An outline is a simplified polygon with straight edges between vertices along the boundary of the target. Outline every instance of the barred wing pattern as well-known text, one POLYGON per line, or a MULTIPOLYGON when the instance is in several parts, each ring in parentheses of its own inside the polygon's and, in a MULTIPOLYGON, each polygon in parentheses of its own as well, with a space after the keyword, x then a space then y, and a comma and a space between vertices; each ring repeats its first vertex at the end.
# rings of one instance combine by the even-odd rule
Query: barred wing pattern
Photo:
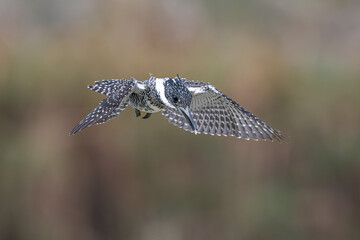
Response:
MULTIPOLYGON (((285 137, 277 130, 269 126, 216 88, 214 86, 200 82, 193 82, 182 79, 192 94, 193 96, 191 106, 190 108, 196 125, 196 133, 200 133, 223 136, 234 136, 240 138, 258 140, 258 139, 271 140, 275 139, 280 142, 285 141, 285 137)), ((163 114, 169 121, 171 123, 187 131, 193 132, 182 113, 174 109, 166 108, 168 109, 163 110, 163 114)))
POLYGON ((118 116, 122 110, 124 110, 127 106, 129 101, 129 97, 133 90, 137 82, 130 80, 105 80, 101 82, 95 82, 98 87, 94 90, 93 88, 88 87, 95 91, 108 95, 109 97, 101 101, 99 105, 91 112, 77 125, 70 131, 69 135, 74 134, 92 125, 105 123, 107 121, 118 116), (112 87, 112 92, 110 93, 106 90, 102 90, 110 87, 112 87), (114 86, 116 86, 116 90, 114 92, 114 86), (111 86, 109 84, 110 82, 111 86))

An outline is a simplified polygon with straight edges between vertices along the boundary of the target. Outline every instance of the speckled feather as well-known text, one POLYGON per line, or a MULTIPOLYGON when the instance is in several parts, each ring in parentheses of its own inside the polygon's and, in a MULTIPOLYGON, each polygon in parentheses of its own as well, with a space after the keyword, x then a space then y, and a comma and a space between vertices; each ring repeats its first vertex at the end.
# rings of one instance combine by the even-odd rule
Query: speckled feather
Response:
MULTIPOLYGON (((110 85, 114 88, 111 89, 109 85, 106 85, 108 87, 103 87, 102 89, 108 89, 106 92, 109 97, 101 101, 99 105, 91 112, 77 125, 70 131, 69 135, 74 134, 92 125, 105 123, 107 121, 118 116, 122 110, 124 110, 128 104, 129 100, 129 95, 135 86, 136 82, 129 80, 122 81, 117 79, 115 84, 110 85)), ((97 84, 97 86, 105 86, 105 85, 97 84)), ((111 83, 115 83, 113 79, 111 83)), ((101 89, 101 87, 97 88, 101 89)), ((102 93, 103 91, 99 91, 102 93)))
POLYGON ((95 85, 88 85, 88 87, 89 89, 94 91, 108 96, 116 90, 121 87, 122 83, 125 80, 113 79, 111 80, 109 80, 95 81, 95 85))

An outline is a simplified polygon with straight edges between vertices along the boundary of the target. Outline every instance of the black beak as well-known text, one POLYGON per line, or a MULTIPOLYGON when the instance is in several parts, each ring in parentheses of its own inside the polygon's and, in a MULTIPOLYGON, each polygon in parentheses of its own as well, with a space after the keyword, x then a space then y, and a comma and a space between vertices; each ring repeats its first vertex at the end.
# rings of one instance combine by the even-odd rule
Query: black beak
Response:
POLYGON ((190 107, 186 107, 186 109, 182 108, 179 108, 182 113, 188 122, 193 131, 197 130, 196 129, 196 125, 193 119, 190 109, 190 107))

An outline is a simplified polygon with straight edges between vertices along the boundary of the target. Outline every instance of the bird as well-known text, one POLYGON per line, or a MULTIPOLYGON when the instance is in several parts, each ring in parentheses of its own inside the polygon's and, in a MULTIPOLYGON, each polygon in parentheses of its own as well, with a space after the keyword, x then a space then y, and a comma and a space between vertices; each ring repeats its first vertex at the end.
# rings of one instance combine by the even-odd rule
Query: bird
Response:
POLYGON ((212 85, 208 83, 181 78, 178 73, 174 78, 165 77, 159 79, 151 74, 149 80, 139 81, 132 77, 130 80, 122 79, 118 79, 95 81, 95 85, 88 85, 89 89, 108 96, 103 99, 96 108, 92 111, 73 128, 69 133, 70 136, 90 126, 104 123, 116 117, 128 106, 134 108, 136 118, 140 117, 142 112, 146 113, 142 118, 147 119, 154 113, 161 111, 165 118, 172 124, 187 131, 197 134, 201 133, 206 134, 222 136, 233 136, 239 138, 257 140, 266 140, 282 142, 286 141, 286 137, 279 131, 271 127, 212 85))

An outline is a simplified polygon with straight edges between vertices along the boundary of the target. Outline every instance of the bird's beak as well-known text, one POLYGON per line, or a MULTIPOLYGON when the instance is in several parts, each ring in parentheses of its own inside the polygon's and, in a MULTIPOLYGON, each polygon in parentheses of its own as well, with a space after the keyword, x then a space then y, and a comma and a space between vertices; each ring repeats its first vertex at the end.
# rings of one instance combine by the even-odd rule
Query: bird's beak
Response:
POLYGON ((193 119, 190 109, 190 107, 186 107, 186 109, 182 108, 179 108, 179 109, 182 113, 188 122, 193 131, 197 130, 196 129, 196 125, 193 119))

